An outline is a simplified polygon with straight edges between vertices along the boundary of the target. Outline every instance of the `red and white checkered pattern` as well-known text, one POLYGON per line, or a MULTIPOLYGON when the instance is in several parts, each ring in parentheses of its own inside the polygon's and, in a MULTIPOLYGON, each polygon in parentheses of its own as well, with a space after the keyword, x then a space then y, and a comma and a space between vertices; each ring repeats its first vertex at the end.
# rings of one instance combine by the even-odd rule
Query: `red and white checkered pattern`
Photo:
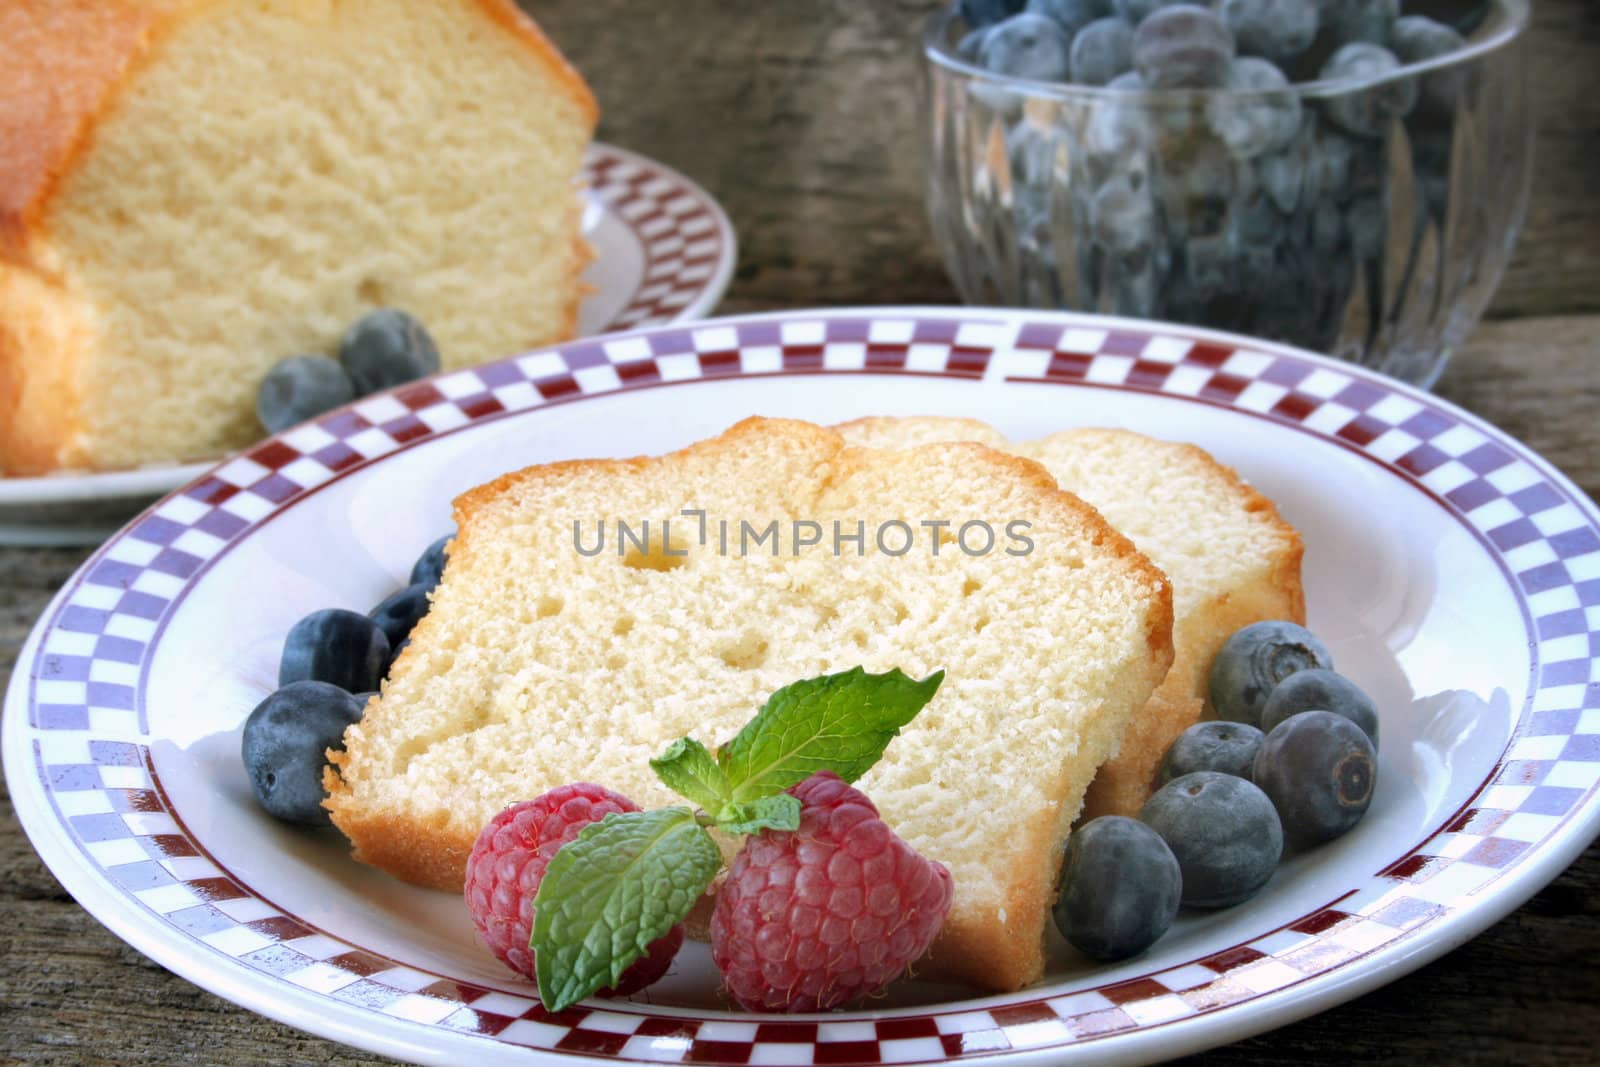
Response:
POLYGON ((635 236, 646 263, 639 288, 608 325, 607 329, 634 329, 678 321, 691 304, 704 300, 718 284, 719 269, 733 254, 731 229, 718 208, 703 192, 677 174, 644 157, 602 144, 592 145, 585 159, 584 178, 593 194, 605 201, 635 236))
POLYGON ((838 313, 718 321, 584 341, 433 379, 365 400, 261 444, 159 504, 102 549, 73 579, 30 664, 27 714, 36 769, 58 819, 52 828, 87 856, 107 883, 196 945, 256 972, 373 1013, 516 1045, 622 1059, 716 1063, 802 1062, 867 1064, 921 1061, 1083 1043, 1246 1004, 1385 949, 1471 905, 1475 891, 1533 858, 1560 827, 1600 813, 1600 528, 1594 510, 1512 442, 1433 399, 1352 368, 1284 351, 1240 347, 1173 328, 1138 330, 1077 316, 838 313), (862 373, 1038 380, 1073 387, 1148 391, 1228 407, 1305 430, 1363 454, 1433 495, 1501 561, 1520 596, 1535 664, 1534 685, 1510 747, 1470 805, 1353 895, 1252 942, 1161 972, 1060 996, 1025 990, 1001 1007, 803 1022, 764 1016, 677 1014, 623 1001, 549 1015, 533 1000, 423 972, 333 939, 273 907, 212 860, 167 801, 149 758, 141 665, 197 574, 262 521, 323 482, 451 429, 542 405, 579 402, 595 394, 733 376, 862 373))

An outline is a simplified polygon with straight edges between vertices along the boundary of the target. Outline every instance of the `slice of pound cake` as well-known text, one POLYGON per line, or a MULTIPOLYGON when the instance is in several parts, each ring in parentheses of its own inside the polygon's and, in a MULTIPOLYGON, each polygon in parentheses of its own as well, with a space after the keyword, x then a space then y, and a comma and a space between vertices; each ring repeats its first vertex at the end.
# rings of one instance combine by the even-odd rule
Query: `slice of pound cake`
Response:
POLYGON ((1171 595, 1164 577, 1126 540, 1036 464, 967 442, 894 452, 848 447, 839 434, 804 422, 750 419, 719 437, 660 458, 558 463, 509 474, 457 499, 458 532, 431 608, 360 723, 351 727, 327 777, 331 815, 363 860, 416 883, 458 890, 474 836, 503 807, 573 780, 595 781, 647 807, 682 803, 653 776, 647 761, 684 734, 718 744, 731 738, 774 690, 800 679, 862 666, 869 671, 947 672, 938 694, 858 784, 911 846, 948 866, 955 878, 955 904, 924 973, 937 972, 998 990, 1016 989, 1041 975, 1044 927, 1065 839, 1092 776, 1170 666, 1171 595))
POLYGON ((587 249, 580 236, 579 173, 597 113, 589 89, 512 0, 172 0, 163 3, 92 0, 4 0, 0 5, 0 461, 7 474, 209 457, 260 438, 252 401, 263 374, 275 361, 306 352, 332 353, 344 328, 377 305, 403 307, 427 325, 447 367, 460 367, 571 336, 587 249))
POLYGON ((1231 632, 1263 618, 1305 621, 1300 569, 1303 545, 1296 531, 1281 519, 1272 503, 1200 448, 1115 429, 1069 429, 1035 441, 1007 444, 997 430, 977 420, 937 417, 867 418, 838 427, 848 441, 876 448, 907 448, 933 441, 976 440, 1038 461, 1056 477, 1061 487, 1088 501, 1170 577, 1174 594, 1174 664, 1144 711, 1132 718, 1115 757, 1098 774, 1085 801, 1084 819, 1106 814, 1135 815, 1152 790, 1161 761, 1173 740, 1202 715, 1210 661, 1231 632))

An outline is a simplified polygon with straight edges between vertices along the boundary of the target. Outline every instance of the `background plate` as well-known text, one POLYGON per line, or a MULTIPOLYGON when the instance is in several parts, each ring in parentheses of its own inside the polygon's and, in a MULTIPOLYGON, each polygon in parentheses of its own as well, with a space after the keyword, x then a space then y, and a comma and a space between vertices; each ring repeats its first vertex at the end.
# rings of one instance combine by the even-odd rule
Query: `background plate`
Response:
POLYGON ((1511 910, 1568 864, 1600 827, 1600 526, 1595 507, 1536 455, 1450 404, 1342 363, 1217 333, 1066 314, 888 309, 756 316, 576 342, 375 396, 253 448, 157 505, 99 551, 57 597, 24 648, 7 698, 3 755, 19 817, 48 865, 78 901, 121 936, 177 973, 255 1010, 354 1045, 428 1062, 522 1063, 572 1054, 629 1060, 724 1062, 1147 1061, 1236 1039, 1355 996, 1448 951, 1511 910), (1046 983, 1006 997, 904 981, 872 1009, 813 1017, 764 1017, 722 1010, 704 945, 688 945, 669 977, 633 1001, 592 1002, 553 1016, 474 942, 458 898, 401 884, 350 861, 339 836, 295 833, 255 809, 238 760, 238 727, 272 685, 281 638, 296 618, 321 606, 369 607, 403 582, 414 555, 447 528, 450 497, 522 463, 674 448, 755 412, 833 421, 869 414, 952 413, 986 418, 1017 438, 1075 425, 1119 425, 1204 445, 1270 495, 1305 536, 1309 623, 1385 712, 1378 795, 1366 820, 1344 839, 1286 861, 1260 897, 1222 913, 1189 913, 1143 958, 1092 966, 1056 940, 1046 983))
MULTIPOLYGON (((587 150, 583 175, 588 187, 581 231, 596 251, 582 278, 590 288, 579 309, 578 336, 699 319, 712 310, 728 285, 737 256, 735 235, 725 214, 709 194, 681 174, 641 155, 597 142, 587 150)), ((104 539, 140 508, 212 467, 215 461, 112 472, 69 472, 37 477, 0 478, 0 544, 94 544, 104 539)))

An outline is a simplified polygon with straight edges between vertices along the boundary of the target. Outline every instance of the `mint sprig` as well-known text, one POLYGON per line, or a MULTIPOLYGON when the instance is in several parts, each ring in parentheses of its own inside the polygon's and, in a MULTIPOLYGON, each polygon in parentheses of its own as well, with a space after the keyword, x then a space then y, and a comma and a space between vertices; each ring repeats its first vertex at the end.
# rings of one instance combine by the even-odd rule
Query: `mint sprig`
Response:
POLYGON ((943 679, 943 670, 917 682, 897 669, 875 676, 858 667, 852 671, 796 682, 773 693, 758 715, 718 752, 717 761, 729 783, 729 798, 737 803, 779 793, 822 769, 831 770, 848 783, 856 780, 880 759, 887 745, 933 697, 943 679))
POLYGON ((777 831, 793 831, 799 828, 801 805, 797 798, 785 792, 751 801, 730 803, 724 806, 712 825, 728 833, 750 834, 769 829, 777 831))
POLYGON ((850 671, 796 682, 773 693, 759 713, 714 756, 697 740, 685 737, 674 742, 650 764, 664 784, 701 807, 711 824, 730 832, 749 833, 764 829, 792 829, 784 803, 761 805, 817 771, 829 769, 851 783, 878 761, 890 740, 928 703, 943 680, 942 670, 918 682, 897 669, 874 676, 857 667, 850 671))
POLYGON ((649 945, 683 920, 710 884, 721 865, 721 850, 688 808, 676 807, 647 812, 613 813, 587 827, 553 856, 535 896, 531 944, 541 1000, 548 1011, 559 1011, 603 988, 615 985, 625 970, 648 950, 649 945))
POLYGON ((680 738, 649 763, 663 783, 702 810, 674 807, 651 812, 614 813, 589 826, 553 856, 535 898, 531 940, 540 997, 548 1011, 558 1011, 610 985, 659 938, 684 919, 720 869, 721 853, 705 826, 740 834, 798 829, 801 805, 786 790, 819 770, 830 770, 852 783, 876 763, 893 737, 931 700, 944 678, 941 670, 918 682, 897 669, 881 675, 856 670, 796 682, 773 693, 758 714, 714 755, 695 738, 680 738))
POLYGON ((661 755, 650 760, 650 765, 664 785, 715 816, 730 799, 730 790, 726 776, 714 756, 698 741, 685 736, 673 742, 661 755))

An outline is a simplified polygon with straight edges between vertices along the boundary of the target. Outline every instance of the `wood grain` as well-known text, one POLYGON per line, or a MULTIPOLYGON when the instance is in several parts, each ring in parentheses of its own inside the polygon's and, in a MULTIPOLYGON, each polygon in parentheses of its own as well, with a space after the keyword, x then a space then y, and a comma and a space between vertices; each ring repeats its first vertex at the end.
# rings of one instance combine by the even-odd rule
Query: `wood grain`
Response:
MULTIPOLYGON (((1295 1024, 1188 1060, 1196 1065, 1425 1060, 1459 1063, 1568 1064, 1593 1061, 1600 1008, 1600 847, 1593 847, 1519 910, 1459 950, 1360 999, 1295 1024)), ((42 865, 15 821, 6 795, 0 803, 0 988, 0 1063, 101 1064, 363 1064, 388 1063, 239 1009, 163 970, 117 939, 77 906, 42 865)), ((1488 323, 1447 372, 1439 391, 1522 439, 1565 470, 1591 497, 1600 496, 1600 458, 1594 419, 1600 407, 1600 369, 1593 339, 1600 317, 1572 316, 1488 323)), ((0 690, 31 624, 52 594, 87 554, 83 550, 0 549, 0 690)))
MULTIPOLYGON (((954 299, 923 222, 916 139, 915 38, 931 0, 803 0, 755 5, 709 0, 650 4, 617 0, 528 0, 548 29, 590 78, 604 109, 601 136, 671 163, 707 186, 729 210, 742 240, 740 265, 724 310, 876 303, 944 303, 954 299)), ((1539 133, 1535 194, 1519 252, 1492 311, 1503 320, 1482 326, 1440 382, 1440 392, 1518 437, 1567 472, 1592 498, 1600 492, 1600 209, 1600 6, 1587 0, 1536 0, 1533 77, 1539 133)), ((1374 1061, 1557 1064, 1594 1062, 1600 1009, 1600 849, 1593 847, 1519 910, 1455 952, 1358 1000, 1279 1030, 1187 1060, 1199 1065, 1374 1061)), ((0 1064, 387 1064, 238 1008, 172 975, 118 940, 77 906, 43 866, 0 796, 0 1064)), ((87 554, 80 550, 4 548, 0 550, 0 690, 28 630, 49 599, 87 554)))
MULTIPOLYGON (((941 5, 934 0, 803 0, 755 5, 709 0, 648 4, 625 0, 522 0, 591 81, 602 108, 601 138, 650 154, 700 181, 729 211, 744 247, 725 312, 793 306, 798 293, 817 305, 953 302, 956 298, 931 241, 923 212, 917 92, 918 40, 923 20, 941 5)), ((1600 5, 1586 0, 1534 0, 1530 72, 1538 137, 1531 208, 1515 258, 1490 313, 1498 317, 1600 310, 1600 46, 1600 5)))

